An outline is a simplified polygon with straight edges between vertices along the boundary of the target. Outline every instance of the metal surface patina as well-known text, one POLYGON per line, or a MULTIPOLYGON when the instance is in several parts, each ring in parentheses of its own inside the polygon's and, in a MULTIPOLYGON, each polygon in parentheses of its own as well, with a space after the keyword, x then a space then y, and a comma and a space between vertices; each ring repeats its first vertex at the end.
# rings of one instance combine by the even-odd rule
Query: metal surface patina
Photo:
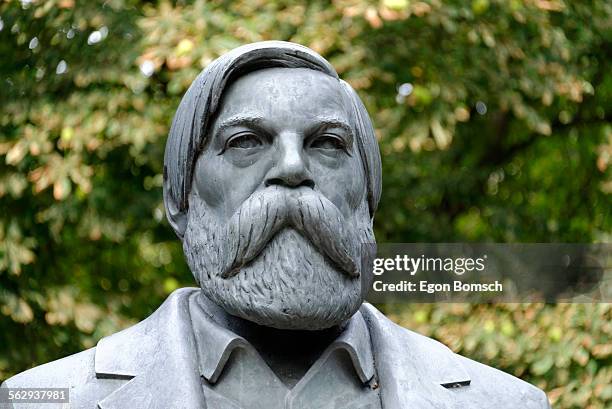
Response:
MULTIPOLYGON (((510 375, 455 354, 442 344, 396 325, 363 299, 373 277, 360 269, 360 244, 375 242, 372 225, 381 191, 381 158, 370 118, 357 94, 322 56, 305 47, 294 43, 272 41, 251 44, 234 49, 211 63, 194 81, 178 107, 167 141, 164 163, 164 197, 167 219, 182 243, 186 259, 199 287, 176 290, 153 315, 132 327, 100 340, 96 347, 25 372, 5 381, 4 388, 69 388, 71 408, 207 408, 211 409, 346 408, 424 409, 429 408, 548 408, 544 392, 510 375)), ((48 409, 62 404, 44 404, 48 409)))

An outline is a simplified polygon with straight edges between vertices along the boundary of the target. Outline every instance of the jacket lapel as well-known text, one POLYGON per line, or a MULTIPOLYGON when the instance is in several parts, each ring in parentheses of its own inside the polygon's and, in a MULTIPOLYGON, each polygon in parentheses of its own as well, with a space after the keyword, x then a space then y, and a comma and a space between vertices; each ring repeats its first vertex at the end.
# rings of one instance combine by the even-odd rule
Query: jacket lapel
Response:
MULTIPOLYGON (((100 409, 146 408, 151 409, 206 409, 204 400, 189 310, 189 299, 198 289, 186 288, 173 292, 159 309, 144 321, 121 332, 102 339, 96 347, 95 368, 97 378, 127 379, 126 383, 97 404, 100 409)), ((393 323, 372 306, 364 302, 361 311, 369 329, 377 372, 381 388, 381 398, 384 409, 449 409, 457 407, 453 394, 448 388, 470 385, 470 378, 452 351, 438 342, 400 327, 393 323)))
POLYGON ((368 324, 381 391, 382 405, 384 409, 448 409, 457 407, 453 393, 448 389, 470 385, 470 378, 454 353, 441 343, 408 330, 393 323, 371 305, 364 302, 361 311, 368 324))
POLYGON ((197 361, 195 345, 189 312, 189 298, 197 289, 187 288, 178 290, 171 294, 158 310, 145 320, 134 326, 101 340, 96 347, 95 368, 97 378, 121 378, 130 380, 97 404, 100 409, 117 409, 136 408, 165 409, 169 408, 186 409, 205 409, 205 405, 197 361))

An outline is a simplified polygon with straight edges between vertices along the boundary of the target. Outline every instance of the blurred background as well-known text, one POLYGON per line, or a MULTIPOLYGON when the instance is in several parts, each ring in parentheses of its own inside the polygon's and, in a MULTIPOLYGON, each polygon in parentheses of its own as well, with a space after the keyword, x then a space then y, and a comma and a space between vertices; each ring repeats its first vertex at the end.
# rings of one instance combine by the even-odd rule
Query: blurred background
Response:
MULTIPOLYGON (((241 44, 268 39, 290 40, 308 46, 325 56, 362 97, 373 119, 383 156, 384 188, 375 226, 378 242, 610 242, 612 231, 612 3, 608 1, 516 0, 442 0, 224 1, 49 0, 0 2, 0 381, 33 366, 94 346, 99 339, 147 317, 174 288, 194 285, 179 244, 165 220, 161 191, 164 144, 174 110, 195 76, 216 57, 241 44)), ((398 323, 444 342, 457 352, 509 372, 544 389, 556 408, 612 408, 612 309, 609 304, 512 304, 502 305, 383 305, 385 312, 398 323)))

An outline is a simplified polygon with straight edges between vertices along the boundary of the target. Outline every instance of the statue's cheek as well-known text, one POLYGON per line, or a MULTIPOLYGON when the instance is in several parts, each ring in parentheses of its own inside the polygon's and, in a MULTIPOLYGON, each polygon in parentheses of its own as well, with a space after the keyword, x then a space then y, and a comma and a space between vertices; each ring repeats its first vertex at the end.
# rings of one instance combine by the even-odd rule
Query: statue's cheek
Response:
POLYGON ((325 168, 321 168, 316 171, 317 175, 315 182, 318 190, 326 196, 343 213, 345 217, 350 217, 359 207, 366 196, 366 183, 363 169, 360 164, 359 160, 351 157, 357 162, 357 166, 351 163, 345 163, 335 169, 325 168))
POLYGON ((203 155, 198 161, 194 175, 193 188, 197 189, 200 198, 206 202, 208 206, 220 216, 231 217, 247 198, 263 185, 263 181, 269 165, 265 156, 256 158, 254 155, 250 164, 246 164, 241 161, 240 167, 233 163, 234 158, 230 158, 225 155, 203 155))

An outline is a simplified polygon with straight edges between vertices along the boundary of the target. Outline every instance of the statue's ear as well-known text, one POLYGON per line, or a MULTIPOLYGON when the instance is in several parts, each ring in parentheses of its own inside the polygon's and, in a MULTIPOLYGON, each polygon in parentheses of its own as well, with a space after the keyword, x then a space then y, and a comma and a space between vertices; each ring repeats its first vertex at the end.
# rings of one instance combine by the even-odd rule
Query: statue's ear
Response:
POLYGON ((186 229, 187 223, 187 215, 188 209, 182 210, 174 198, 169 194, 170 190, 168 186, 166 186, 167 182, 164 180, 164 185, 163 194, 165 209, 166 217, 169 223, 178 237, 182 240, 186 229))

